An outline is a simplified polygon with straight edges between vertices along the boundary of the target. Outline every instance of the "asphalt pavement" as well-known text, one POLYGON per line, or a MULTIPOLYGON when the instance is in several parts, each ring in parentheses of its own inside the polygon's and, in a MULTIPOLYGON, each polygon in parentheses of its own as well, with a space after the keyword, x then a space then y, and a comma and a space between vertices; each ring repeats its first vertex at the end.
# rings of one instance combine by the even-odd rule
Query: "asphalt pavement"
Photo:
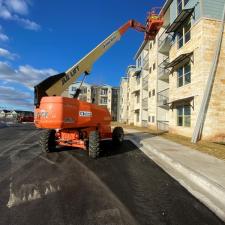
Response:
POLYGON ((0 129, 0 224, 7 225, 40 225, 44 224, 53 225, 62 224, 89 225, 126 225, 140 224, 147 225, 219 225, 224 223, 173 179, 145 155, 134 145, 126 140, 121 147, 115 149, 110 140, 102 143, 103 154, 98 160, 89 159, 85 151, 68 148, 61 149, 57 152, 47 154, 40 151, 38 144, 38 140, 42 131, 29 124, 23 124, 0 129))

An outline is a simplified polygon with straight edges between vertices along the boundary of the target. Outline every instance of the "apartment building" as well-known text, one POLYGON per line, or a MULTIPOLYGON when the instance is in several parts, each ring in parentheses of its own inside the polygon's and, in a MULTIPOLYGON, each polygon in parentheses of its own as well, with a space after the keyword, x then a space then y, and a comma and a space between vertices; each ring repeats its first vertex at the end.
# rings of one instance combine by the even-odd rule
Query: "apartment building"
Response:
POLYGON ((145 127, 150 126, 155 129, 157 125, 156 116, 157 109, 156 106, 157 99, 156 95, 157 75, 157 44, 156 40, 154 41, 143 42, 135 56, 136 64, 128 67, 126 75, 126 80, 122 80, 120 88, 124 91, 121 94, 121 100, 120 109, 123 110, 120 114, 120 120, 121 122, 126 120, 125 117, 127 117, 127 123, 129 124, 133 124, 137 126, 143 126, 145 127), (128 111, 127 114, 123 111, 127 108, 128 111), (122 100, 127 98, 127 103, 122 100), (127 85, 127 91, 124 90, 127 85), (149 60, 153 58, 155 60, 149 60))
POLYGON ((79 81, 78 81, 69 86, 68 90, 66 90, 63 94, 64 97, 73 97, 76 92, 76 91, 79 87, 81 90, 81 92, 78 99, 82 101, 85 101, 91 103, 97 104, 107 108, 110 111, 112 118, 113 121, 117 121, 119 115, 118 111, 119 107, 119 89, 118 87, 114 87, 107 85, 101 85, 103 86, 97 85, 92 85, 84 82, 80 88, 81 82, 79 81))
POLYGON ((80 94, 78 99, 82 101, 85 101, 91 103, 92 101, 91 90, 92 86, 91 85, 87 83, 83 83, 81 87, 80 88, 81 82, 79 81, 77 82, 76 82, 69 86, 68 93, 68 97, 73 97, 76 92, 76 91, 79 87, 81 90, 80 94))
MULTIPOLYGON (((157 36, 155 42, 155 51, 149 47, 151 42, 143 43, 136 56, 138 64, 137 68, 141 67, 141 71, 148 67, 148 75, 142 74, 141 91, 141 104, 139 109, 142 121, 146 121, 146 110, 148 117, 148 126, 163 130, 189 137, 192 137, 197 121, 206 87, 208 84, 208 79, 213 61, 215 58, 215 51, 220 33, 223 11, 225 0, 167 0, 162 9, 164 16, 164 24, 157 36), (148 80, 148 101, 144 92, 147 88, 144 79, 148 80), (152 98, 153 91, 155 88, 156 98, 152 98), (144 53, 149 63, 145 63, 145 57, 143 58, 144 53), (154 63, 155 65, 155 73, 152 73, 154 63), (144 51, 149 48, 148 56, 144 51), (148 102, 148 107, 143 103, 148 102)), ((225 38, 223 34, 222 40, 223 40, 214 81, 211 91, 207 109, 204 118, 204 123, 201 138, 217 141, 224 140, 225 136, 224 128, 225 120, 223 113, 225 109, 225 102, 224 98, 225 90, 225 66, 224 62, 225 52, 225 38)), ((142 127, 145 123, 138 124, 142 127)))
POLYGON ((103 106, 108 108, 111 113, 112 103, 112 87, 108 85, 104 85, 102 86, 92 86, 92 95, 93 103, 103 106))

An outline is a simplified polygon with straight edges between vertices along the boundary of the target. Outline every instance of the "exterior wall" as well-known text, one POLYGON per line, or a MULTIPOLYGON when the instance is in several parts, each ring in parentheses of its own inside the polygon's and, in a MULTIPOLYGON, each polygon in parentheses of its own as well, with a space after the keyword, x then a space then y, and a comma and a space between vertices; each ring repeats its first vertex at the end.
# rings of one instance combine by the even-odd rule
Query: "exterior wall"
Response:
POLYGON ((151 41, 152 47, 153 48, 149 49, 149 70, 148 89, 148 126, 153 129, 156 129, 157 125, 157 113, 156 115, 157 109, 157 83, 158 65, 157 54, 158 46, 157 39, 156 37, 156 42, 151 41), (151 70, 151 74, 150 72, 151 70))
MULTIPOLYGON (((191 30, 191 40, 178 50, 175 42, 170 52, 170 56, 171 60, 184 53, 193 52, 191 67, 191 83, 181 87, 177 88, 177 73, 174 71, 170 76, 169 85, 170 83, 169 101, 172 102, 178 99, 186 98, 192 96, 195 98, 191 103, 192 107, 191 112, 191 127, 183 127, 177 126, 177 115, 176 104, 174 105, 174 109, 170 111, 170 119, 169 128, 170 132, 179 134, 190 137, 192 136, 194 127, 195 126, 203 95, 211 67, 220 26, 220 22, 214 20, 202 18, 199 22, 194 25, 191 30)), ((224 129, 225 123, 225 119, 223 115, 225 108, 224 96, 225 92, 225 68, 224 64, 225 54, 225 35, 224 37, 223 44, 219 63, 215 79, 207 113, 206 116, 202 137, 203 139, 218 140, 216 141, 225 139, 225 134, 224 129)))
POLYGON ((216 19, 220 20, 222 18, 222 14, 224 6, 225 0, 202 0, 203 16, 209 18, 216 19))
POLYGON ((176 71, 177 67, 175 67, 169 78, 169 102, 173 102, 175 101, 184 99, 193 96, 195 100, 191 104, 195 106, 191 110, 191 126, 189 127, 177 126, 177 113, 176 106, 181 103, 173 105, 173 110, 170 110, 169 116, 170 120, 169 125, 169 131, 173 133, 177 133, 182 135, 191 137, 193 132, 194 127, 196 122, 197 113, 200 105, 202 96, 206 81, 207 73, 203 73, 203 59, 202 61, 204 44, 203 39, 203 20, 201 20, 192 27, 191 32, 191 37, 190 41, 185 44, 184 46, 179 49, 177 47, 177 42, 175 42, 170 51, 170 62, 177 57, 182 54, 193 52, 193 56, 191 58, 191 83, 178 88, 177 85, 177 73, 176 71))
POLYGON ((123 77, 121 80, 120 87, 120 92, 119 109, 119 121, 122 123, 127 123, 128 121, 128 79, 127 77, 123 77))
POLYGON ((112 120, 115 121, 119 121, 119 103, 120 89, 116 87, 113 87, 112 90, 112 95, 111 106, 111 110, 112 120))
POLYGON ((134 90, 135 90, 137 86, 135 77, 134 76, 135 70, 136 72, 136 67, 134 66, 130 66, 127 71, 128 83, 128 93, 127 97, 128 107, 128 124, 132 125, 136 124, 136 116, 137 116, 135 112, 136 99, 133 97, 135 97, 134 90))
MULTIPOLYGON (((200 20, 201 14, 201 1, 205 1, 203 0, 189 0, 189 2, 184 6, 183 7, 184 9, 195 8, 194 12, 193 21, 191 22, 194 22, 198 20, 199 18, 200 20)), ((171 3, 170 8, 170 23, 174 23, 173 22, 176 18, 178 16, 177 7, 177 0, 175 0, 171 3)), ((223 0, 219 0, 221 1, 223 0)))
MULTIPOLYGON (((219 61, 214 82, 210 100, 206 116, 202 137, 204 139, 208 139, 216 141, 225 141, 225 133, 224 129, 225 125, 225 119, 224 115, 225 107, 225 62, 225 33, 223 36, 223 40, 220 55, 219 61)), ((203 43, 207 43, 207 47, 202 50, 204 51, 203 58, 203 69, 204 73, 208 76, 212 62, 214 57, 214 53, 219 31, 220 30, 221 22, 210 20, 203 20, 203 43)))

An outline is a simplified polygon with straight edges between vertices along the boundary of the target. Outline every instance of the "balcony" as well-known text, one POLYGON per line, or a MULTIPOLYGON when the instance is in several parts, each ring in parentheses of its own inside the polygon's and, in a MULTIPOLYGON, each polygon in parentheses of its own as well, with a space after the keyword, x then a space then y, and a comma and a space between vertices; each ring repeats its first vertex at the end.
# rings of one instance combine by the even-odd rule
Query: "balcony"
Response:
POLYGON ((143 99, 142 100, 142 109, 144 110, 148 110, 148 97, 147 97, 143 99))
POLYGON ((170 70, 168 69, 159 67, 158 70, 158 79, 159 79, 168 83, 169 83, 169 78, 170 70))
POLYGON ((142 81, 142 86, 143 90, 149 91, 148 90, 148 77, 149 79, 148 75, 144 77, 142 81))
POLYGON ((140 82, 136 82, 133 87, 132 89, 132 93, 139 92, 140 92, 140 88, 141 88, 140 82))
POLYGON ((158 79, 162 80, 166 82, 169 82, 169 77, 170 71, 167 67, 169 64, 169 57, 165 57, 167 56, 163 57, 163 61, 158 65, 158 79))
POLYGON ((143 67, 141 67, 145 70, 149 70, 149 54, 148 52, 144 58, 143 57, 143 62, 142 63, 143 67))
POLYGON ((165 33, 166 29, 159 38, 158 45, 158 51, 163 54, 165 55, 169 55, 169 52, 171 47, 173 43, 173 38, 171 34, 167 34, 166 31, 165 33))
POLYGON ((140 102, 135 102, 134 107, 134 111, 140 110, 140 102))
POLYGON ((157 93, 157 103, 158 107, 163 107, 161 108, 169 109, 169 104, 168 106, 169 98, 169 88, 166 89, 157 93))

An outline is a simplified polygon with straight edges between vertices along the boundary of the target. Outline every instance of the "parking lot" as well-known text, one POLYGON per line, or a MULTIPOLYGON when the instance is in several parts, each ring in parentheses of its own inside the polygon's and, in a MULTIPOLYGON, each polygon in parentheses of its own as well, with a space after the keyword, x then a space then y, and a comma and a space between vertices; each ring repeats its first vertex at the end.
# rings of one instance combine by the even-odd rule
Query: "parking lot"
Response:
POLYGON ((119 149, 114 149, 110 141, 102 142, 103 154, 98 160, 89 159, 85 151, 74 149, 60 149, 60 151, 48 154, 41 152, 38 145, 38 140, 42 131, 37 129, 31 124, 19 124, 0 129, 0 213, 1 217, 0 224, 20 225, 33 224, 38 225, 45 224, 74 224, 78 225, 95 224, 146 224, 159 225, 163 224, 180 225, 204 225, 208 224, 215 225, 224 224, 216 216, 197 200, 131 143, 127 140, 119 149))

